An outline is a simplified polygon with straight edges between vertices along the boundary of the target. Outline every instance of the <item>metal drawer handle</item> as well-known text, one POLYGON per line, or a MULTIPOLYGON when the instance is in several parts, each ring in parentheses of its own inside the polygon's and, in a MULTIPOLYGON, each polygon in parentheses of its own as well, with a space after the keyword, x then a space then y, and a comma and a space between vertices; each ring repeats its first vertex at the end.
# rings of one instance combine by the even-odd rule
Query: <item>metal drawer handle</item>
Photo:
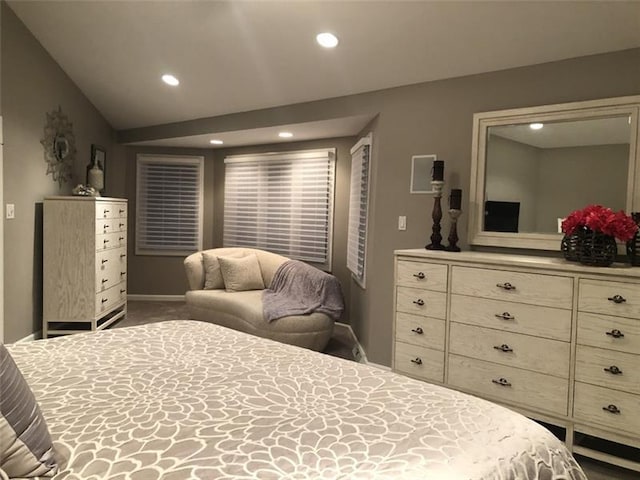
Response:
POLYGON ((107 302, 108 300, 109 299, 102 298, 101 300, 101 304, 102 302, 103 304, 107 302))
POLYGON ((612 404, 609 405, 605 407, 602 407, 602 409, 610 413, 615 414, 620 414, 621 412, 621 411, 616 405, 612 404))
POLYGON ((417 327, 417 328, 410 330, 413 332, 420 335, 424 333, 423 329, 421 327, 417 327))
POLYGON ((608 372, 614 375, 620 375, 623 373, 617 366, 613 365, 607 368, 604 368, 604 371, 608 372))
POLYGON ((615 338, 620 338, 624 337, 624 335, 620 330, 616 329, 612 329, 610 332, 606 332, 606 334, 615 338))
POLYGON ((510 283, 507 282, 502 284, 497 284, 496 286, 505 290, 509 290, 508 291, 512 290, 516 290, 516 287, 510 283))
POLYGON ((120 241, 124 240, 124 237, 119 237, 118 240, 120 241))
POLYGON ((104 213, 105 215, 110 212, 109 211, 108 209, 104 209, 104 213))
POLYGON ((503 378, 498 378, 500 379, 492 379, 492 382, 498 385, 506 387, 511 387, 512 385, 507 379, 503 378))
POLYGON ((103 244, 105 244, 109 243, 109 240, 108 239, 104 239, 103 242, 103 244))
POLYGON ((119 214, 121 214, 125 212, 125 210, 121 209, 119 210, 119 214))
POLYGON ((127 256, 125 255, 127 254, 121 254, 120 257, 121 259, 127 256))
POLYGON ((505 320, 513 320, 516 318, 513 316, 508 312, 505 312, 501 314, 495 314, 495 317, 505 320))
POLYGON ((414 301, 413 302, 413 303, 419 306, 424 306, 425 302, 421 299, 419 299, 414 301))
POLYGON ((415 359, 411 359, 411 362, 416 364, 417 365, 422 365, 423 362, 422 361, 420 357, 416 357, 415 359))
POLYGON ((121 289, 120 290, 120 294, 127 292, 125 291, 127 290, 121 289))
POLYGON ((626 302, 626 299, 620 295, 615 295, 612 297, 608 297, 608 300, 618 304, 626 302))
POLYGON ((513 352, 513 349, 506 344, 502 344, 502 345, 493 347, 494 349, 499 350, 503 352, 513 352))
POLYGON ((101 282, 103 284, 108 282, 108 280, 106 279, 102 279, 101 282))
POLYGON ((108 259, 102 259, 101 262, 103 264, 107 263, 108 261, 108 259))
POLYGON ((413 276, 421 280, 422 280, 426 277, 424 273, 422 272, 417 273, 419 274, 413 274, 413 276))
POLYGON ((119 228, 121 228, 125 225, 123 223, 119 223, 119 228))
POLYGON ((126 275, 126 272, 120 272, 121 277, 122 276, 126 275))

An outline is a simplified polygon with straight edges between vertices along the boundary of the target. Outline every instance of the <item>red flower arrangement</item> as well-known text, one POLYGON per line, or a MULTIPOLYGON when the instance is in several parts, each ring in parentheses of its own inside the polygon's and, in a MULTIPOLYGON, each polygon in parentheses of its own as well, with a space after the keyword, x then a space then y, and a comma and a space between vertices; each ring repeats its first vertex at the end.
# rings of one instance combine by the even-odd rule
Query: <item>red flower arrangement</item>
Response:
POLYGON ((614 212, 609 208, 604 207, 600 205, 590 205, 580 210, 576 210, 570 213, 567 218, 562 221, 562 230, 566 235, 570 235, 574 233, 580 228, 585 228, 611 236, 623 242, 626 242, 632 239, 638 230, 638 226, 632 218, 624 213, 624 211, 614 212))

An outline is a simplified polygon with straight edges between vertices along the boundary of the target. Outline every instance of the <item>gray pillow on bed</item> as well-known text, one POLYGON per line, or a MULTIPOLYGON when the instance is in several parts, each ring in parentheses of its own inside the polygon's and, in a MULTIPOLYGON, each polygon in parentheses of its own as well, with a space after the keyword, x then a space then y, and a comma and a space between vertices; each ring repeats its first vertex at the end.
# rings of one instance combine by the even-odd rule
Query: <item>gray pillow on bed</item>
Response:
POLYGON ((0 342, 0 472, 11 478, 29 478, 41 476, 50 477, 56 473, 57 467, 53 455, 53 445, 47 426, 35 398, 26 381, 4 345, 0 342))

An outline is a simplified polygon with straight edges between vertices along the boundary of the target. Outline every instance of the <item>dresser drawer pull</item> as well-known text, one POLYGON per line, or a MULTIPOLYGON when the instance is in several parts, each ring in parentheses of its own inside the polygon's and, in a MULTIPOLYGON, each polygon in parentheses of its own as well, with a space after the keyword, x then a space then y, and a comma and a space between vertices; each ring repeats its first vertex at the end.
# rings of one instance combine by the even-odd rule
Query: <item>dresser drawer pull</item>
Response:
POLYGON ((122 209, 119 209, 119 213, 120 215, 126 211, 122 209))
POLYGON ((124 237, 119 237, 118 239, 120 242, 124 240, 124 237))
POLYGON ((626 302, 626 299, 620 295, 615 295, 612 297, 608 297, 608 300, 618 304, 626 302))
POLYGON ((105 245, 110 242, 109 241, 108 239, 104 239, 103 242, 104 246, 105 245))
POLYGON ((512 385, 507 379, 503 378, 498 378, 500 379, 492 379, 492 382, 498 385, 506 387, 511 387, 512 385))
POLYGON ((495 317, 505 320, 513 320, 516 318, 513 316, 508 312, 505 312, 501 314, 495 314, 495 317))
POLYGON ((419 306, 424 306, 425 302, 421 299, 416 299, 418 300, 413 301, 413 303, 419 306))
POLYGON ((122 294, 126 292, 126 290, 124 289, 120 289, 120 294, 122 294))
POLYGON ((419 274, 413 274, 413 276, 420 280, 422 280, 426 278, 425 274, 422 272, 417 273, 419 274))
POLYGON ((516 290, 516 287, 513 285, 507 282, 502 284, 497 284, 496 286, 505 290, 509 290, 508 291, 512 290, 516 290))
POLYGON ((616 329, 612 329, 610 332, 606 332, 606 334, 615 338, 620 338, 624 337, 624 335, 620 330, 616 329))
POLYGON ((122 276, 126 275, 126 272, 120 272, 121 277, 122 276))
POLYGON ((119 223, 119 228, 121 228, 125 225, 123 223, 119 223))
POLYGON ((127 256, 125 255, 127 254, 121 254, 120 257, 121 259, 127 256))
POLYGON ((410 330, 413 332, 417 334, 422 335, 424 332, 422 328, 421 327, 417 327, 417 328, 410 330))
POLYGON ((108 261, 108 259, 102 259, 101 262, 103 264, 107 263, 108 261))
POLYGON ((101 300, 101 304, 102 302, 103 304, 107 302, 108 300, 109 299, 102 298, 101 300))
POLYGON ((106 216, 109 212, 109 210, 108 209, 104 209, 103 214, 105 216, 106 218, 106 216))
POLYGON ((620 375, 623 373, 617 366, 613 365, 607 368, 604 368, 604 371, 608 372, 614 375, 620 375))
POLYGON ((602 407, 602 409, 610 413, 615 414, 620 414, 621 412, 621 411, 616 405, 612 404, 609 405, 605 407, 602 407))
POLYGON ((417 365, 422 365, 422 359, 419 357, 414 358, 416 359, 411 359, 411 362, 416 364, 417 365))
POLYGON ((106 279, 102 279, 101 282, 103 284, 109 281, 106 279))
POLYGON ((502 345, 493 347, 494 349, 499 350, 506 353, 507 352, 513 352, 513 349, 506 344, 502 344, 502 345))

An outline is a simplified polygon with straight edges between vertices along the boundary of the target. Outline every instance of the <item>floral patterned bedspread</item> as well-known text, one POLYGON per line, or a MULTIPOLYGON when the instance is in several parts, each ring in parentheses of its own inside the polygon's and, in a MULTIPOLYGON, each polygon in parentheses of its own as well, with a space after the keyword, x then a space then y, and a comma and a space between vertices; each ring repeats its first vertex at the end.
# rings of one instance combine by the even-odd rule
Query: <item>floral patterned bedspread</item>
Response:
POLYGON ((562 443, 541 426, 512 411, 480 399, 372 367, 263 339, 203 322, 180 320, 12 345, 8 347, 36 395, 51 432, 60 469, 54 480, 312 479, 479 479, 522 480, 555 479, 583 480, 587 479, 562 443))

